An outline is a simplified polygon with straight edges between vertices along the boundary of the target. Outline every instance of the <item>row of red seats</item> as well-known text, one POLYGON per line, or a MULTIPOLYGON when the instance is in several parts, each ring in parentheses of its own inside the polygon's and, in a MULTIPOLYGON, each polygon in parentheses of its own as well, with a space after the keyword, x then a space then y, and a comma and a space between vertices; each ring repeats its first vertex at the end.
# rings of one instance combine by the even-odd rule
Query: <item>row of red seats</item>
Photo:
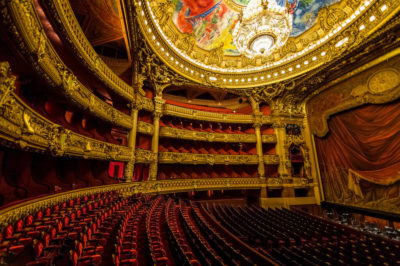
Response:
POLYGON ((207 122, 200 122, 187 120, 175 119, 169 117, 165 117, 160 120, 160 126, 165 127, 169 127, 188 130, 196 131, 213 133, 236 134, 253 134, 255 133, 254 129, 251 124, 230 124, 207 122))
POLYGON ((195 142, 187 140, 178 140, 165 138, 161 138, 159 146, 159 152, 169 152, 182 153, 205 154, 211 154, 234 155, 257 155, 256 144, 254 143, 228 143, 206 142, 195 142))
POLYGON ((180 201, 179 206, 180 204, 179 211, 179 220, 181 220, 183 229, 187 238, 192 246, 194 251, 198 254, 198 258, 202 265, 223 265, 223 260, 211 246, 209 242, 208 242, 195 222, 190 212, 190 207, 187 207, 183 201, 180 201))
POLYGON ((165 221, 165 217, 163 212, 165 205, 164 198, 160 195, 153 203, 148 212, 146 219, 146 229, 148 240, 148 244, 151 258, 152 258, 154 265, 172 265, 171 256, 168 256, 168 247, 165 240, 162 235, 161 227, 165 221))
MULTIPOLYGON (((285 209, 269 210, 253 207, 214 206, 208 210, 230 231, 241 238, 246 238, 247 242, 280 264, 289 265, 298 263, 306 265, 319 265, 323 264, 344 265, 394 265, 400 263, 400 257, 397 251, 400 247, 399 243, 392 243, 353 229, 304 213, 292 211, 285 209)), ((203 211, 207 209, 202 206, 203 211)))
MULTIPOLYGON (((110 238, 115 228, 116 223, 126 211, 129 204, 130 200, 126 199, 121 199, 119 200, 115 200, 106 205, 100 205, 96 208, 90 209, 84 219, 84 223, 79 223, 80 227, 69 227, 68 225, 61 229, 57 234, 63 232, 65 233, 60 235, 61 237, 67 233, 73 228, 78 230, 82 230, 78 237, 71 238, 75 241, 73 247, 70 251, 70 262, 73 266, 77 265, 81 266, 86 265, 98 265, 102 263, 102 257, 107 242, 110 238)), ((66 246, 64 242, 62 246, 66 246)))
POLYGON ((177 264, 182 265, 201 265, 199 261, 198 261, 185 236, 181 226, 177 210, 178 207, 172 199, 169 199, 166 205, 166 218, 167 226, 169 234, 169 241, 174 251, 175 256, 176 256, 175 260, 177 264))
MULTIPOLYGON (((80 214, 87 211, 88 207, 92 207, 93 201, 100 198, 102 195, 98 194, 96 199, 96 195, 86 196, 82 198, 72 199, 59 205, 49 207, 42 211, 38 211, 35 215, 29 214, 25 219, 21 219, 16 222, 14 226, 10 225, 6 226, 3 231, 0 242, 0 253, 1 261, 7 261, 12 262, 16 257, 24 251, 26 247, 31 246, 34 240, 46 239, 46 233, 54 232, 56 226, 60 227, 61 219, 66 215, 77 209, 75 216, 80 216, 80 214)), ((68 223, 69 219, 63 219, 63 223, 68 223)))
MULTIPOLYGON (((142 198, 133 205, 125 215, 119 222, 119 229, 116 237, 115 238, 115 252, 113 255, 113 261, 116 266, 123 265, 138 265, 138 253, 144 253, 140 248, 139 233, 138 235, 139 228, 143 226, 144 219, 143 198, 142 198)), ((143 247, 143 242, 141 244, 143 247)))
POLYGON ((25 264, 30 265, 51 265, 57 263, 70 263, 74 265, 101 264, 101 255, 104 250, 104 246, 121 214, 128 203, 128 199, 118 200, 118 194, 114 192, 87 196, 66 202, 38 212, 34 215, 29 215, 23 220, 16 221, 15 227, 10 225, 5 228, 3 234, 4 238, 1 244, 1 255, 2 261, 8 264, 15 265, 25 264), (30 252, 31 248, 32 250, 33 261, 30 252))
MULTIPOLYGON (((196 223, 197 223, 204 236, 208 239, 212 248, 220 252, 218 253, 227 265, 232 265, 255 265, 251 258, 247 257, 241 252, 234 247, 232 243, 227 241, 226 236, 227 235, 223 235, 223 232, 217 232, 212 223, 211 223, 205 218, 200 210, 196 204, 191 204, 191 210, 196 223)), ((269 265, 266 261, 264 265, 269 265)))
POLYGON ((212 165, 175 165, 163 164, 159 165, 158 178, 159 180, 176 179, 192 179, 225 178, 254 178, 258 177, 257 166, 253 165, 212 165))

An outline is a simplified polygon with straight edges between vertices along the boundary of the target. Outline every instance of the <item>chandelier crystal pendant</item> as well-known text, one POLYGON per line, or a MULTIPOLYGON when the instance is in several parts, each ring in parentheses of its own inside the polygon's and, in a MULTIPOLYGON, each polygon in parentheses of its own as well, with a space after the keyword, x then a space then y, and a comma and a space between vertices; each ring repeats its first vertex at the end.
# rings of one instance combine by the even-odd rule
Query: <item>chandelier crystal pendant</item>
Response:
POLYGON ((239 52, 250 58, 261 56, 265 57, 271 55, 273 51, 283 46, 286 42, 292 30, 292 21, 293 17, 292 12, 289 12, 288 8, 278 5, 275 0, 251 0, 241 13, 239 20, 232 33, 234 41, 239 52))

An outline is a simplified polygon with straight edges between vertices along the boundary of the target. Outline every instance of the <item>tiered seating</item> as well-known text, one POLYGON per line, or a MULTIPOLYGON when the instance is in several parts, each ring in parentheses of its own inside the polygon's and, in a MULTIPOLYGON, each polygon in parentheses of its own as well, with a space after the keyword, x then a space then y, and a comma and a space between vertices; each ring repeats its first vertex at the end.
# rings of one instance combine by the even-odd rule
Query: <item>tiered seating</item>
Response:
POLYGON ((253 134, 255 133, 254 129, 251 124, 230 124, 210 122, 206 122, 173 117, 164 116, 160 121, 160 127, 170 127, 175 128, 195 131, 215 133, 232 134, 253 134))
POLYGON ((202 265, 223 265, 223 261, 221 257, 219 257, 216 251, 212 248, 210 244, 203 235, 199 228, 195 222, 191 213, 191 208, 186 206, 183 202, 180 202, 181 207, 180 208, 179 218, 182 223, 182 227, 185 234, 193 249, 202 265))
POLYGON ((198 207, 192 204, 193 215, 195 220, 206 239, 208 240, 211 246, 221 257, 226 264, 231 265, 252 265, 254 264, 250 259, 246 257, 240 252, 233 247, 231 243, 227 242, 224 237, 217 232, 211 224, 207 222, 201 213, 198 207))
POLYGON ((165 202, 163 196, 159 196, 152 204, 147 214, 146 221, 146 229, 148 241, 148 244, 150 255, 154 265, 175 265, 173 258, 169 250, 169 245, 165 233, 165 215, 164 210, 165 206, 165 202))
POLYGON ((164 196, 132 198, 121 198, 117 193, 111 192, 78 198, 45 209, 18 221, 4 228, 1 238, 0 252, 2 265, 111 265, 196 265, 273 265, 277 264, 285 265, 400 265, 400 246, 398 242, 360 231, 317 217, 298 211, 291 211, 286 209, 266 210, 255 207, 235 207, 212 204, 199 204, 170 198, 166 200, 164 196))
POLYGON ((172 251, 175 256, 175 260, 178 265, 201 265, 197 259, 192 249, 190 244, 189 244, 181 226, 181 222, 179 218, 178 207, 172 199, 169 199, 166 206, 166 219, 170 246, 172 251))
POLYGON ((143 230, 147 208, 143 206, 143 202, 148 201, 150 198, 142 198, 134 204, 133 204, 118 223, 119 225, 118 233, 115 237, 115 252, 113 255, 113 260, 115 265, 138 265, 138 260, 145 261, 145 248, 144 250, 145 243, 144 239, 145 231, 143 230))
POLYGON ((268 210, 251 207, 233 207, 212 205, 210 211, 220 223, 233 233, 243 239, 275 261, 285 265, 319 265, 323 264, 344 265, 352 264, 356 265, 365 264, 395 265, 400 263, 400 257, 396 251, 400 247, 399 243, 390 243, 381 239, 329 221, 303 213, 291 211, 286 209, 268 210))
POLYGON ((109 193, 87 196, 66 202, 38 212, 34 215, 30 214, 23 220, 17 221, 14 226, 10 225, 4 228, 0 254, 3 263, 20 265, 18 264, 38 265, 55 263, 61 261, 68 261, 69 253, 72 265, 95 264, 100 264, 103 247, 109 237, 114 225, 112 221, 119 218, 118 214, 123 210, 123 206, 128 205, 128 199, 119 199, 118 193, 109 193), (33 259, 31 256, 31 249, 33 249, 33 259))

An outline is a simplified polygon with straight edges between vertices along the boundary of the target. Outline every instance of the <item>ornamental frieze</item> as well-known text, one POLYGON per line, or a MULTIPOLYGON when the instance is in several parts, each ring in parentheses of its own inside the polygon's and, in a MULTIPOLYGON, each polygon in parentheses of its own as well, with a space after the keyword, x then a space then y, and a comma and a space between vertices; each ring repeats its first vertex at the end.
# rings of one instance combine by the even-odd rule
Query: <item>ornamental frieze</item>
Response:
POLYGON ((15 95, 12 93, 5 98, 4 102, 0 107, 0 137, 4 139, 12 142, 20 148, 24 149, 29 148, 33 150, 48 152, 55 156, 70 156, 96 159, 109 160, 128 161, 130 158, 130 149, 125 146, 121 146, 100 141, 83 136, 66 129, 54 123, 39 115, 15 95))
POLYGON ((156 157, 153 153, 152 151, 148 150, 140 149, 136 149, 135 152, 135 162, 138 163, 149 163, 154 162, 156 157))
POLYGON ((275 143, 277 142, 277 138, 275 134, 268 134, 266 135, 262 135, 262 143, 275 143))
POLYGON ((9 30, 12 34, 17 45, 22 54, 32 63, 34 70, 48 82, 53 89, 60 92, 70 99, 79 107, 87 111, 93 115, 111 123, 126 128, 131 128, 132 124, 129 116, 119 111, 103 101, 92 93, 89 89, 84 86, 58 56, 58 55, 45 33, 36 13, 35 7, 31 1, 6 1, 0 3, 2 8, 3 22, 9 26, 9 30))
POLYGON ((264 159, 264 163, 267 164, 272 164, 276 165, 280 163, 279 156, 280 155, 265 155, 263 157, 264 159))
POLYGON ((137 131, 141 133, 149 135, 153 135, 154 131, 154 126, 152 124, 141 121, 138 121, 137 131))
POLYGON ((158 156, 158 163, 168 163, 191 164, 211 164, 209 165, 218 164, 258 164, 258 155, 229 155, 207 154, 196 154, 184 153, 164 152, 160 152, 158 156))
POLYGON ((137 105, 139 110, 141 109, 152 112, 153 110, 154 112, 154 104, 152 100, 148 98, 141 96, 143 97, 139 97, 137 101, 137 105))
MULTIPOLYGON (((253 134, 230 134, 216 133, 204 132, 189 130, 167 127, 160 127, 160 136, 181 139, 186 139, 199 141, 218 142, 233 142, 252 143, 256 143, 256 136, 253 134)), ((268 140, 274 140, 272 138, 268 140)), ((276 136, 275 141, 276 143, 276 136)))

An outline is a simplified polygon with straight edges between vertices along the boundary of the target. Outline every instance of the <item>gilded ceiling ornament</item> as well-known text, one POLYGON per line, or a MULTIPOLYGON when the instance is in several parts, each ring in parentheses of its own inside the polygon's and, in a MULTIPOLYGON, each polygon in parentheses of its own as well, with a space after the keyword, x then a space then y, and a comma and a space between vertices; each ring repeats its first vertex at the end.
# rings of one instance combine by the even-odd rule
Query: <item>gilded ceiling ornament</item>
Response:
POLYGON ((400 81, 400 77, 398 72, 394 69, 388 69, 379 72, 373 75, 368 82, 368 91, 373 94, 381 94, 394 88, 399 85, 400 81))
POLYGON ((254 88, 250 91, 246 91, 247 96, 249 96, 253 97, 256 101, 261 103, 262 102, 270 103, 272 99, 279 95, 281 93, 286 90, 291 90, 295 87, 295 83, 294 81, 291 81, 287 82, 282 82, 274 84, 268 85, 262 87, 258 87, 254 88))
POLYGON ((347 5, 351 7, 354 10, 361 4, 362 0, 346 0, 347 5))
POLYGON ((167 0, 163 0, 161 1, 157 1, 151 2, 151 5, 155 7, 155 14, 157 18, 158 16, 159 25, 164 29, 167 23, 171 18, 175 9, 175 4, 173 1, 167 0))
POLYGON ((338 8, 333 8, 325 7, 320 10, 319 15, 319 20, 321 29, 323 29, 326 33, 328 32, 335 26, 340 22, 346 19, 347 15, 342 9, 338 8))

